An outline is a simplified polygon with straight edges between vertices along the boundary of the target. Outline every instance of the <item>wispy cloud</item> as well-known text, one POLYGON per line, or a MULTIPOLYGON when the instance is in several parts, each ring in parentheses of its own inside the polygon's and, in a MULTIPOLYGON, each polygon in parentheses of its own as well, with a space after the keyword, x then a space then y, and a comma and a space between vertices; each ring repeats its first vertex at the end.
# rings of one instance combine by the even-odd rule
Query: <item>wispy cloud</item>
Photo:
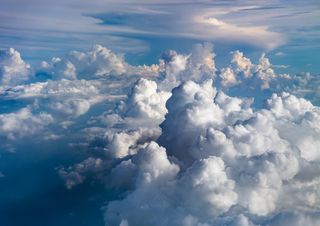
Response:
POLYGON ((147 50, 148 43, 140 39, 146 37, 162 36, 214 41, 223 43, 227 42, 235 44, 240 44, 268 50, 278 47, 290 40, 285 29, 287 26, 292 30, 295 26, 294 20, 307 22, 312 26, 319 26, 318 22, 309 20, 319 13, 316 8, 312 9, 314 4, 310 1, 303 5, 296 3, 288 6, 278 2, 264 2, 248 1, 244 2, 228 1, 169 1, 106 1, 68 1, 45 1, 34 0, 26 2, 5 0, 1 3, 0 14, 0 26, 8 38, 1 37, 2 45, 8 47, 14 45, 27 47, 40 45, 44 48, 50 46, 56 49, 62 48, 55 45, 58 43, 62 45, 66 43, 73 45, 73 48, 88 47, 88 43, 96 43, 107 44, 119 50, 140 52, 147 50), (290 15, 290 21, 276 18, 285 15, 290 15), (35 37, 39 42, 32 42, 30 37, 35 37), (14 37, 20 40, 14 42, 14 37), (127 41, 133 45, 126 45, 127 41), (261 11, 265 13, 256 13, 261 11))

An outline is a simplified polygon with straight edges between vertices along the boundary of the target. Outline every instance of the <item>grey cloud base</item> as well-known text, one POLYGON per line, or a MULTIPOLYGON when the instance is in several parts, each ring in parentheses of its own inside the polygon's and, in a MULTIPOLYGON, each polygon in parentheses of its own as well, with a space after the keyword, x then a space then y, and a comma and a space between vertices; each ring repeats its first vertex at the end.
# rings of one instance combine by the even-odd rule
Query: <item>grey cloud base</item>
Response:
POLYGON ((117 191, 116 200, 107 200, 102 212, 107 226, 149 226, 153 225, 214 226, 226 225, 235 226, 267 226, 290 225, 299 226, 320 224, 320 189, 320 108, 309 101, 292 93, 298 94, 299 87, 289 85, 297 80, 297 76, 281 75, 276 74, 270 61, 263 54, 256 64, 238 51, 233 52, 230 64, 222 69, 216 68, 211 44, 195 45, 190 54, 185 55, 170 51, 164 54, 158 64, 134 66, 127 63, 124 58, 101 46, 96 46, 88 52, 72 52, 64 59, 54 58, 51 63, 43 62, 39 68, 31 69, 13 49, 1 55, 6 59, 0 64, 1 94, 2 99, 20 101, 25 105, 18 110, 0 114, 0 135, 3 142, 14 146, 22 138, 42 134, 39 139, 49 140, 70 139, 70 144, 77 138, 83 142, 74 146, 84 148, 88 153, 88 158, 74 165, 58 168, 58 172, 65 181, 67 188, 71 189, 87 180, 98 180, 105 184, 106 192, 117 191), (275 92, 265 102, 262 108, 253 107, 254 98, 265 90, 275 92), (253 98, 242 97, 240 92, 246 88, 253 98), (230 89, 239 90, 238 95, 234 97, 227 95, 230 89), (114 103, 108 109, 103 103, 114 103), (41 72, 43 76, 41 80, 35 76, 41 72))

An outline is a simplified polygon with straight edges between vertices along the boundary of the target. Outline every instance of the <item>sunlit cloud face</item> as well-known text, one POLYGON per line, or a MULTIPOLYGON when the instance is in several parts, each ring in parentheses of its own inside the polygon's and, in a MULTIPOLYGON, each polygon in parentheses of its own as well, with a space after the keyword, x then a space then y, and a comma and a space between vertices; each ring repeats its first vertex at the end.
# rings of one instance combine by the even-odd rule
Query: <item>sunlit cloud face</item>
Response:
POLYGON ((319 69, 315 64, 319 56, 317 8, 314 1, 294 2, 289 6, 280 1, 170 1, 48 1, 33 0, 28 2, 6 1, 0 9, 0 67, 0 189, 0 225, 73 225, 144 226, 157 225, 182 226, 294 226, 319 225, 320 201, 319 181, 320 157, 320 84, 319 69))

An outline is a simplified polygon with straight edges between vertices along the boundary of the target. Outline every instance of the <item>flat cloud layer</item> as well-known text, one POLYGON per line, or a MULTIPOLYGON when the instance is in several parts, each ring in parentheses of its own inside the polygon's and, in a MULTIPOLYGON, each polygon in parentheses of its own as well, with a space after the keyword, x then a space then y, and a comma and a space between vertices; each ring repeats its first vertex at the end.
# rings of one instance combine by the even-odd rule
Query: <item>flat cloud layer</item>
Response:
MULTIPOLYGON (((17 145, 23 137, 47 140, 70 139, 70 146, 83 147, 90 157, 76 164, 58 168, 57 172, 65 181, 67 188, 71 189, 87 180, 96 180, 105 184, 106 192, 113 192, 117 195, 111 200, 106 200, 103 213, 106 225, 136 226, 151 225, 217 226, 222 225, 239 226, 318 225, 320 209, 319 177, 320 161, 320 109, 313 100, 317 99, 318 92, 308 97, 313 103, 303 97, 302 89, 313 89, 312 84, 302 82, 301 75, 279 75, 265 54, 255 63, 238 51, 232 52, 230 64, 220 69, 216 67, 212 44, 207 43, 194 46, 190 54, 180 54, 174 51, 164 53, 158 64, 133 66, 126 62, 123 56, 118 55, 104 47, 97 45, 87 52, 72 52, 63 59, 55 58, 50 62, 42 62, 39 68, 32 68, 22 60, 18 52, 12 49, 2 52, 0 64, 1 79, 0 96, 5 101, 18 101, 22 106, 0 114, 0 138, 3 144, 17 145), (254 98, 267 92, 275 92, 267 98, 262 107, 256 107, 254 98), (230 96, 231 91, 237 95, 230 96)), ((317 76, 307 74, 308 81, 318 81, 317 76)))

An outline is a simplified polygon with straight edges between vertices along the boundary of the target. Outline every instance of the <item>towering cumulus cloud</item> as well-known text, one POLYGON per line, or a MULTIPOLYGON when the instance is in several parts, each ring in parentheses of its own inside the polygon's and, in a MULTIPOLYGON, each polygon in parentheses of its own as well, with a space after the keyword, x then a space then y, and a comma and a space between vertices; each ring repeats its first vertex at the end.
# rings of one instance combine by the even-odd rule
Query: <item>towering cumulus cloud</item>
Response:
MULTIPOLYGON (((50 137, 70 139, 70 146, 83 147, 88 156, 76 164, 57 168, 58 173, 64 179, 68 190, 89 180, 97 180, 104 184, 107 193, 115 194, 111 199, 106 198, 103 213, 105 224, 109 226, 267 226, 291 225, 295 226, 320 225, 320 107, 304 98, 299 90, 313 85, 301 82, 301 75, 279 75, 264 53, 256 63, 252 61, 239 51, 232 52, 231 62, 223 68, 217 68, 214 59, 213 46, 209 44, 195 45, 190 54, 180 54, 174 51, 166 51, 157 64, 132 66, 123 57, 102 46, 96 46, 88 52, 71 52, 65 59, 55 58, 50 62, 43 62, 40 68, 31 69, 20 57, 19 53, 12 49, 1 53, 1 95, 5 100, 20 101, 22 108, 0 114, 0 136, 3 141, 11 141, 43 131, 50 137), (256 107, 255 96, 249 97, 250 91, 256 95, 272 93, 260 107, 256 107), (247 90, 246 97, 240 96, 243 90, 247 90), (81 139, 81 145, 73 143, 77 139, 81 139), (32 71, 36 72, 32 81, 32 71)), ((316 76, 308 75, 311 81, 317 81, 316 76)))
POLYGON ((30 72, 30 65, 24 62, 21 58, 20 53, 15 50, 12 48, 9 49, 4 51, 0 51, 0 85, 14 85, 19 84, 27 80, 28 80, 30 72))
POLYGON ((127 171, 127 166, 135 171, 132 191, 123 200, 110 202, 106 209, 105 219, 108 225, 270 225, 289 224, 295 217, 298 226, 309 222, 320 223, 317 217, 319 202, 319 176, 316 172, 319 168, 319 146, 320 134, 319 125, 320 109, 304 99, 298 98, 287 93, 275 94, 267 100, 265 108, 255 110, 250 107, 251 100, 235 97, 230 97, 214 88, 210 80, 202 84, 188 81, 173 90, 171 98, 167 102, 168 114, 161 125, 162 133, 158 141, 161 147, 152 141, 118 166, 117 170, 127 171), (150 160, 141 161, 141 156, 150 160))

